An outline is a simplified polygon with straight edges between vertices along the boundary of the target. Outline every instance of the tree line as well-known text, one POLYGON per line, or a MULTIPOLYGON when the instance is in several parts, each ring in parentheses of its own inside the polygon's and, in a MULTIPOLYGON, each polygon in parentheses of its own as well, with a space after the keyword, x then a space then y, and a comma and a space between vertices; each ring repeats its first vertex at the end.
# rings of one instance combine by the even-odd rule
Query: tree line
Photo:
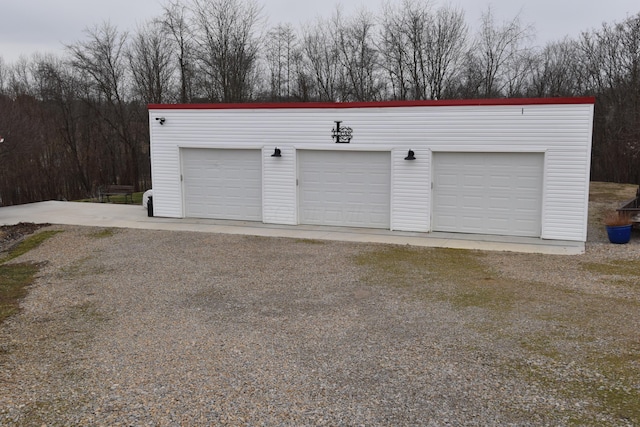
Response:
POLYGON ((592 180, 640 183, 640 14, 537 47, 534 29, 517 18, 498 22, 490 8, 484 12, 476 30, 472 31, 463 10, 450 6, 435 6, 427 0, 407 0, 385 4, 375 13, 365 10, 346 16, 338 7, 330 18, 320 18, 298 29, 287 23, 269 27, 256 0, 173 0, 165 4, 161 14, 132 31, 123 31, 108 22, 88 28, 83 39, 67 46, 63 55, 35 55, 7 65, 0 56, 0 172, 0 206, 52 199, 75 199, 97 195, 101 187, 114 183, 132 184, 141 190, 151 187, 147 104, 167 103, 326 102, 463 99, 507 97, 549 97, 596 96, 596 108, 592 168, 592 180))

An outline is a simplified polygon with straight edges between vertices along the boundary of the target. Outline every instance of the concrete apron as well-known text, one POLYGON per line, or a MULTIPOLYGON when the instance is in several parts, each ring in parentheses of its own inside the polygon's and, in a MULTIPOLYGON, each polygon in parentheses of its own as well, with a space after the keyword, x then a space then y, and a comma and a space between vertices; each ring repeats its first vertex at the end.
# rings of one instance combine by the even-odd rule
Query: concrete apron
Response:
POLYGON ((404 232, 374 229, 301 225, 295 226, 267 224, 245 221, 148 217, 146 209, 139 205, 47 201, 43 202, 0 208, 0 225, 10 225, 22 222, 45 223, 83 226, 203 232, 274 237, 344 241, 461 249, 501 251, 563 255, 577 255, 585 252, 585 244, 581 242, 547 240, 532 238, 433 232, 429 233, 404 232))

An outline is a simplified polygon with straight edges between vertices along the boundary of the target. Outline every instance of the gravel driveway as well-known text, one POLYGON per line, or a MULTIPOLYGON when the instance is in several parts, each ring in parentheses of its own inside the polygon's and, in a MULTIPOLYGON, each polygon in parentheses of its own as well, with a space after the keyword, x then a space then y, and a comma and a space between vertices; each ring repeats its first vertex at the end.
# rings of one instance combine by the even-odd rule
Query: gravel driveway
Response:
POLYGON ((612 274, 604 267, 620 262, 629 266, 640 262, 638 235, 630 245, 618 246, 597 242, 589 243, 587 254, 577 257, 491 253, 164 231, 116 230, 55 226, 64 231, 13 262, 42 262, 39 278, 22 305, 23 311, 0 327, 0 425, 188 426, 192 425, 309 426, 574 425, 633 425, 638 422, 640 395, 638 320, 640 293, 637 273, 612 274))

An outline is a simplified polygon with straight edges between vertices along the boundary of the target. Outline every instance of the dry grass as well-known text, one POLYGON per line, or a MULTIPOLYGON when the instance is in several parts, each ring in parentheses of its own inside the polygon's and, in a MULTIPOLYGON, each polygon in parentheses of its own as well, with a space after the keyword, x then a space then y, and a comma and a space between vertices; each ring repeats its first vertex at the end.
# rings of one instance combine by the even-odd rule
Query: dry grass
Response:
POLYGON ((52 236, 60 231, 50 230, 52 231, 45 231, 29 237, 9 252, 5 258, 0 259, 0 324, 8 317, 16 313, 19 309, 19 301, 27 295, 27 287, 32 284, 35 276, 38 271, 38 266, 32 263, 6 264, 9 260, 14 259, 23 254, 33 249, 52 236))
MULTIPOLYGON (((638 186, 631 184, 623 184, 599 182, 590 182, 588 238, 588 242, 604 242, 608 241, 607 234, 604 226, 606 216, 617 209, 627 201, 635 197, 638 186)), ((632 239, 638 238, 639 232, 636 230, 632 239)))
POLYGON ((632 224, 631 216, 627 214, 619 212, 608 212, 604 217, 604 221, 603 221, 605 225, 614 227, 619 226, 626 226, 632 224))
POLYGON ((637 190, 638 186, 633 184, 624 184, 601 182, 591 182, 590 185, 589 202, 606 203, 613 205, 617 208, 623 202, 634 198, 637 190))

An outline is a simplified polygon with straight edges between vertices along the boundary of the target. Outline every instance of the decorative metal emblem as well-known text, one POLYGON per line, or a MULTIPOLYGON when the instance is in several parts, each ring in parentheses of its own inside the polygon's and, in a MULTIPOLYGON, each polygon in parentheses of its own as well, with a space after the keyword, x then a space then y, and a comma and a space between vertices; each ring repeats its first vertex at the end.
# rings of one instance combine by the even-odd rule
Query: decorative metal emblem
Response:
POLYGON ((332 129, 332 138, 335 139, 335 143, 349 143, 352 138, 352 132, 353 134, 352 128, 348 127, 340 127, 341 121, 335 121, 336 125, 334 129, 332 129))

